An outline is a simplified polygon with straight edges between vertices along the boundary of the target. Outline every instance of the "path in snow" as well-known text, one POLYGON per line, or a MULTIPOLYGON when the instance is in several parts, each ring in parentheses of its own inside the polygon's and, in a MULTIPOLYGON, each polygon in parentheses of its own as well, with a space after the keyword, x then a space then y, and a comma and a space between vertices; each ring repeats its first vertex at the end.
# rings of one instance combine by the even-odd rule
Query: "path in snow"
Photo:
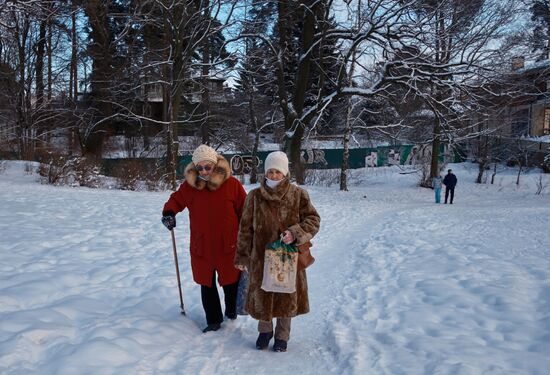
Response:
POLYGON ((496 196, 493 201, 467 198, 452 205, 427 204, 425 192, 404 198, 405 203, 367 202, 369 215, 363 219, 363 232, 351 228, 362 226, 345 224, 351 233, 361 234, 363 238, 342 239, 343 248, 355 249, 340 269, 350 269, 334 284, 343 286, 341 292, 335 294, 334 312, 327 314, 334 327, 326 330, 333 333, 339 359, 347 362, 346 373, 430 374, 439 373, 539 373, 550 364, 550 343, 548 265, 549 246, 542 246, 543 239, 535 234, 546 232, 548 208, 543 206, 538 209, 524 208, 521 202, 502 204, 496 196), (514 233, 503 233, 503 228, 513 228, 514 233))

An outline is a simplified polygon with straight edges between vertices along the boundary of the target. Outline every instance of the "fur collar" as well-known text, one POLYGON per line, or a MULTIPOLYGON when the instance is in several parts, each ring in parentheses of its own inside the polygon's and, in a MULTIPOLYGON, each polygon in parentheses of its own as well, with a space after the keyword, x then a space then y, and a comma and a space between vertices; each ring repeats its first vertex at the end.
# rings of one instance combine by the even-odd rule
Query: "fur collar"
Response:
POLYGON ((189 163, 185 169, 184 174, 186 182, 191 186, 198 190, 203 190, 206 186, 207 190, 213 191, 218 189, 231 175, 231 169, 226 159, 223 156, 219 155, 217 157, 217 164, 215 165, 209 181, 205 181, 199 178, 199 173, 196 171, 194 163, 189 163))
POLYGON ((260 192, 263 198, 268 201, 279 202, 283 199, 289 190, 290 186, 290 182, 288 176, 274 189, 267 186, 265 178, 261 181, 260 188, 260 192))

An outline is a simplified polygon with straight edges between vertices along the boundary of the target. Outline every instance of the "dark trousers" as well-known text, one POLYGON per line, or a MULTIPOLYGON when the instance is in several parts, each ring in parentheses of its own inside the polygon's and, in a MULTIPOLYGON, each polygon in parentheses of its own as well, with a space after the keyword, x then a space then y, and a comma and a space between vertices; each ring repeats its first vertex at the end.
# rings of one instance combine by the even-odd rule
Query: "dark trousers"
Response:
MULTIPOLYGON (((221 305, 216 282, 216 271, 213 271, 211 287, 201 285, 201 297, 203 306, 206 316, 207 324, 214 324, 223 322, 223 318, 221 305)), ((235 283, 223 286, 225 303, 225 315, 229 317, 236 317, 236 301, 238 286, 238 281, 235 283)))
POLYGON ((445 194, 445 203, 447 203, 448 199, 449 193, 450 191, 450 201, 451 205, 453 203, 454 195, 454 187, 446 187, 445 194))

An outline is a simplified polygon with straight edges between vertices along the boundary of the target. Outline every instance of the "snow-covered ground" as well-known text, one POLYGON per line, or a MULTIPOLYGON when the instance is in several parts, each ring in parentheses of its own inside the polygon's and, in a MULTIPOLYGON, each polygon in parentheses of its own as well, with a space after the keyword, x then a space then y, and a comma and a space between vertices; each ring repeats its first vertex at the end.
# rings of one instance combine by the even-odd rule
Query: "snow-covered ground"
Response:
POLYGON ((322 229, 314 241, 315 263, 308 272, 311 313, 294 319, 288 353, 255 350, 256 322, 248 316, 224 323, 220 331, 203 334, 200 329, 205 325, 200 299, 200 288, 192 282, 187 251, 189 237, 187 214, 178 215, 177 239, 186 316, 179 315, 179 301, 169 232, 160 224, 160 210, 170 192, 157 193, 45 186, 35 182, 36 176, 24 174, 24 162, 9 162, 0 177, 0 374, 437 374, 549 374, 550 359, 550 176, 543 175, 546 188, 542 195, 535 195, 538 172, 524 176, 517 188, 513 169, 498 174, 494 185, 475 185, 476 167, 470 164, 453 165, 459 180, 454 205, 434 204, 431 190, 416 187, 416 174, 398 174, 398 167, 355 171, 354 175, 361 184, 352 186, 350 192, 339 192, 336 187, 307 187, 322 218, 322 229))
POLYGON ((550 143, 550 135, 546 135, 544 136, 539 136, 525 137, 525 139, 537 142, 550 143))

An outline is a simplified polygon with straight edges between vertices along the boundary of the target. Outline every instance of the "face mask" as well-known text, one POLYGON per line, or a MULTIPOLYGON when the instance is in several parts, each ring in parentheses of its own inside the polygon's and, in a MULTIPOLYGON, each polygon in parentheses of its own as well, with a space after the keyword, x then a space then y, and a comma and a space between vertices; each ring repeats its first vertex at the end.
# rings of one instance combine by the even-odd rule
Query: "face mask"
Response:
POLYGON ((271 188, 271 189, 275 189, 283 180, 279 180, 279 181, 272 180, 266 177, 266 182, 267 186, 271 188))

